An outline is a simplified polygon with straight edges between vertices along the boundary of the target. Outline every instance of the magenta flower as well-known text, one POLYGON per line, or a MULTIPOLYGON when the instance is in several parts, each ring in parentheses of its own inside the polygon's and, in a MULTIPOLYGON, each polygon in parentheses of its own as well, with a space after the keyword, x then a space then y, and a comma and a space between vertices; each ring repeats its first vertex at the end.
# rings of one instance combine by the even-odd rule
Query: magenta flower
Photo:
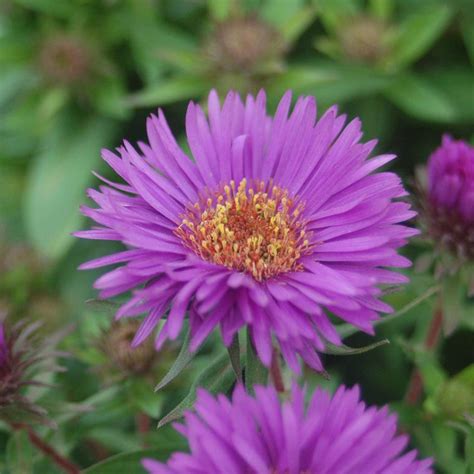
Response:
POLYGON ((428 164, 428 192, 427 201, 429 229, 434 238, 461 256, 474 258, 474 148, 466 142, 461 140, 457 141, 445 134, 442 141, 442 145, 430 156, 428 164))
POLYGON ((266 114, 264 92, 255 97, 248 96, 244 104, 236 93, 229 92, 221 108, 216 92, 211 92, 208 101, 209 121, 199 106, 189 103, 186 119, 186 132, 193 159, 189 159, 176 142, 161 111, 147 120, 149 144, 138 143, 139 152, 126 141, 115 153, 105 150, 102 157, 126 183, 118 184, 101 178, 107 185, 87 193, 99 208, 83 207, 82 212, 100 225, 94 229, 78 232, 77 236, 90 239, 123 241, 128 250, 83 264, 82 270, 120 264, 95 282, 101 298, 109 298, 132 290, 132 296, 117 312, 117 318, 147 314, 133 341, 136 346, 146 339, 164 315, 168 315, 155 343, 158 349, 166 339, 175 339, 181 331, 186 313, 190 315, 191 349, 195 350, 215 327, 220 326, 224 343, 228 346, 239 329, 247 325, 260 359, 268 366, 271 360, 273 336, 278 341, 283 355, 294 370, 299 370, 297 353, 313 368, 321 370, 321 362, 315 350, 324 350, 325 340, 338 345, 341 341, 328 316, 329 312, 371 335, 379 312, 389 312, 391 308, 379 300, 381 283, 397 284, 407 281, 404 276, 382 267, 406 267, 411 263, 396 252, 416 230, 399 225, 414 215, 407 204, 393 200, 407 195, 398 176, 388 172, 373 172, 393 159, 395 155, 384 155, 368 159, 377 142, 360 143, 362 123, 356 118, 344 128, 345 119, 332 107, 316 121, 316 103, 314 97, 300 97, 290 115, 291 92, 284 95, 273 118, 266 114))
POLYGON ((290 400, 280 403, 277 393, 273 387, 256 387, 256 398, 251 398, 240 385, 236 389, 230 402, 223 394, 215 398, 205 391, 200 389, 195 407, 196 413, 186 412, 184 425, 176 424, 176 429, 187 438, 191 453, 174 453, 166 465, 151 459, 145 459, 141 462, 150 474, 302 474, 348 474, 352 473, 389 474, 414 474, 431 473, 432 459, 416 460, 417 451, 403 452, 409 437, 396 435, 397 423, 396 416, 389 414, 387 408, 367 407, 361 400, 358 386, 348 389, 341 386, 332 397, 324 390, 317 388, 306 410, 304 402, 304 391, 294 385, 290 400))

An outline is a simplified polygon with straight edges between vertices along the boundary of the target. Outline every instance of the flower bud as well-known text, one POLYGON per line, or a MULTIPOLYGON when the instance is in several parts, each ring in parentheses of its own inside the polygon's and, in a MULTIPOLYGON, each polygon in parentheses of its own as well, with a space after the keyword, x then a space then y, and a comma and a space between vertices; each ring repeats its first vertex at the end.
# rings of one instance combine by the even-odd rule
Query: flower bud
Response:
POLYGON ((87 79, 91 73, 92 65, 92 59, 90 50, 82 40, 76 37, 70 36, 65 34, 61 34, 45 41, 42 46, 39 53, 39 67, 46 79, 51 82, 67 85, 77 84, 87 79))
POLYGON ((142 374, 147 372, 151 369, 156 358, 156 352, 154 347, 153 340, 149 338, 137 347, 132 347, 131 343, 141 323, 135 320, 124 320, 126 321, 114 322, 107 333, 103 336, 102 345, 103 350, 113 364, 121 371, 128 374, 142 374))
POLYGON ((262 63, 271 60, 279 59, 285 49, 284 41, 279 32, 270 25, 254 16, 232 18, 218 24, 206 47, 206 51, 217 69, 234 72, 252 72, 262 63))
POLYGON ((474 260, 474 147, 461 140, 457 141, 446 135, 442 139, 442 145, 429 157, 427 175, 427 187, 423 200, 424 216, 428 232, 437 243, 462 259, 474 260))

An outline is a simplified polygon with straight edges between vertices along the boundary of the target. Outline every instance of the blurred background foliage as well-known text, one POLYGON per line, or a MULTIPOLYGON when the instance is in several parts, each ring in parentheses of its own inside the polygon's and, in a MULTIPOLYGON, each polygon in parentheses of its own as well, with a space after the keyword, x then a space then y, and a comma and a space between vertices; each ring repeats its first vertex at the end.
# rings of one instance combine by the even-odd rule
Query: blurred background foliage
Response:
MULTIPOLYGON (((474 118, 474 4, 469 0, 67 0, 1 0, 0 9, 0 312, 12 319, 26 317, 43 321, 44 332, 74 321, 75 329, 63 344, 72 355, 65 361, 68 371, 58 377, 55 389, 40 394, 60 428, 39 427, 42 434, 83 468, 112 455, 149 447, 165 456, 181 442, 167 425, 156 432, 154 423, 185 397, 192 380, 222 352, 218 338, 211 340, 188 367, 166 389, 154 395, 153 387, 173 364, 181 346, 169 344, 163 353, 127 353, 131 329, 110 324, 114 305, 84 304, 95 295, 91 284, 99 273, 75 271, 79 263, 115 250, 114 244, 75 241, 69 234, 85 225, 77 209, 85 199, 85 188, 98 183, 91 170, 107 174, 98 150, 119 145, 121 139, 145 140, 145 116, 161 106, 184 147, 184 115, 188 100, 204 101, 211 87, 223 93, 232 88, 245 94, 265 87, 271 111, 285 90, 316 96, 320 111, 335 103, 350 116, 361 116, 366 139, 379 138, 378 152, 393 151, 400 156, 394 167, 409 183, 417 166, 422 166, 445 132, 472 141, 474 118), (112 348, 124 347, 122 360, 112 348)), ((388 338, 392 344, 352 357, 326 356, 330 381, 308 372, 308 384, 360 383, 367 403, 389 404, 400 413, 402 424, 423 456, 435 456, 439 473, 474 472, 474 304, 462 293, 448 309, 459 314, 454 325, 435 350, 426 346, 426 333, 438 301, 439 287, 422 257, 432 249, 420 238, 406 252, 419 263, 410 272, 412 285, 386 297, 401 314, 381 324, 376 339, 388 338), (419 404, 406 403, 405 394, 413 367, 418 368, 425 386, 419 404)), ((23 432, 11 434, 6 426, 0 425, 0 471, 14 473, 55 473, 57 469, 31 447, 23 432)), ((124 453, 119 459, 88 469, 87 473, 137 472, 137 455, 124 453)), ((348 346, 364 346, 374 339, 348 333, 348 346)), ((208 372, 199 379, 209 386, 217 386, 208 372)))

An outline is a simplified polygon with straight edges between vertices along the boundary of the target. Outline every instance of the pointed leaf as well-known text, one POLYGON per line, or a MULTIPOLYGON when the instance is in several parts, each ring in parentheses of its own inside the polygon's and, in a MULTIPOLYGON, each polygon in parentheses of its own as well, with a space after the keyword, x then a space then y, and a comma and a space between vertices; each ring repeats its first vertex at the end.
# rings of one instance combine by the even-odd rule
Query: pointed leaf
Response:
POLYGON ((333 344, 326 342, 325 345, 324 353, 334 355, 343 355, 341 356, 350 355, 355 355, 364 353, 386 344, 390 344, 388 339, 384 339, 373 343, 369 345, 358 348, 352 348, 343 344, 344 345, 337 346, 333 344))
POLYGON ((199 387, 204 388, 211 393, 224 393, 231 387, 235 380, 235 374, 230 363, 227 352, 219 356, 216 360, 200 373, 193 383, 186 397, 170 412, 166 416, 159 421, 158 428, 159 428, 174 420, 178 419, 183 415, 184 411, 192 408, 196 399, 196 392, 199 387))
POLYGON ((242 370, 240 361, 241 357, 240 349, 239 334, 237 333, 234 338, 231 345, 227 348, 231 364, 236 376, 236 378, 240 383, 242 380, 242 370))
POLYGON ((196 354, 197 353, 190 352, 189 348, 190 336, 190 330, 188 329, 183 340, 180 351, 176 359, 173 364, 169 370, 159 383, 155 386, 155 392, 160 390, 163 388, 176 378, 187 366, 196 354))

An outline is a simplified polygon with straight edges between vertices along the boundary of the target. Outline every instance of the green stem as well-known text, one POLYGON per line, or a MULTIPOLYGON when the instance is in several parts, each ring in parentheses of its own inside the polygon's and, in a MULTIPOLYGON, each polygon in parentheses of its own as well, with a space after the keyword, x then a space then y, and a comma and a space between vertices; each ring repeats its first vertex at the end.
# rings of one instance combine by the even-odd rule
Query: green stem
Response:
POLYGON ((246 373, 245 382, 247 391, 252 394, 254 393, 254 385, 266 385, 268 377, 268 370, 261 362, 252 343, 249 331, 247 331, 247 338, 246 361, 246 373))

